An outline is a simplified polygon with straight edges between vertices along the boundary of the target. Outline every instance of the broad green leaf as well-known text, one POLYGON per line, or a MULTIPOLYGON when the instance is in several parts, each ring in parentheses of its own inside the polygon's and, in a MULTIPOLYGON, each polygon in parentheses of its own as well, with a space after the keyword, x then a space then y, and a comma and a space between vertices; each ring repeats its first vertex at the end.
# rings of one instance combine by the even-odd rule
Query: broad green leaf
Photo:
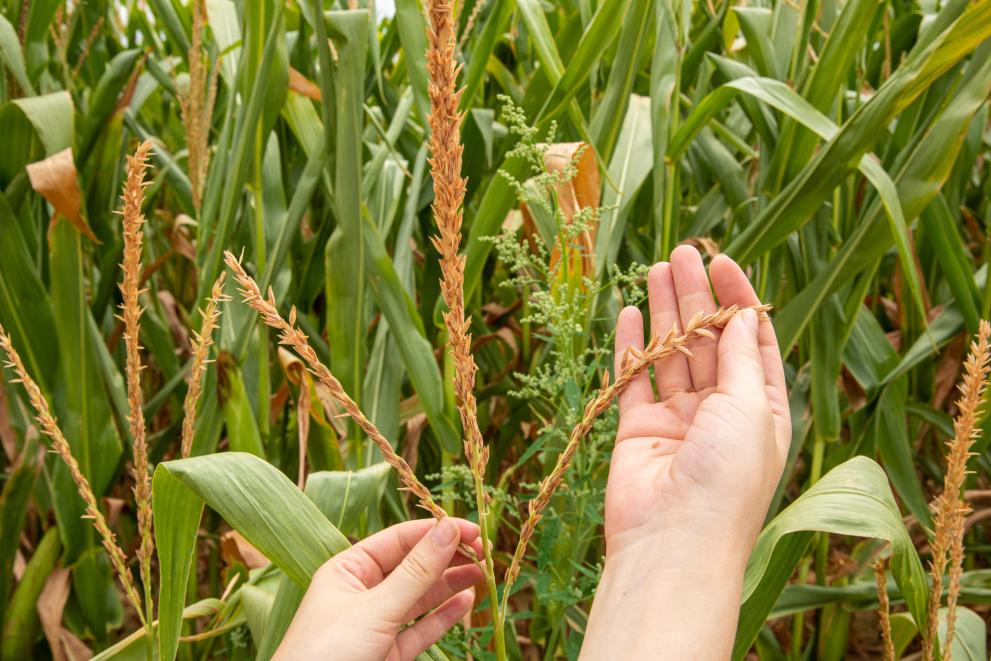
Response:
POLYGON ((267 629, 267 621, 275 601, 275 594, 256 586, 248 584, 243 586, 240 591, 241 602, 245 613, 247 625, 253 640, 258 641, 263 640, 267 629))
POLYGON ((13 100, 0 107, 0 132, 4 137, 4 149, 0 156, 0 185, 6 186, 8 182, 21 172, 26 164, 57 153, 71 146, 73 141, 75 112, 69 92, 53 92, 42 96, 24 97, 13 100))
POLYGON ((3 229, 3 239, 0 243, 0 321, 12 339, 29 372, 43 390, 50 395, 56 384, 56 375, 58 364, 58 353, 47 349, 57 345, 55 315, 47 292, 35 264, 29 261, 32 254, 24 237, 18 222, 4 195, 0 192, 0 225, 3 229))
MULTIPOLYGON (((964 79, 942 112, 920 133, 901 158, 902 163, 894 177, 906 222, 910 222, 919 216, 939 191, 947 177, 972 119, 991 91, 991 43, 978 50, 964 74, 964 79)), ((775 315, 776 328, 781 349, 785 354, 793 347, 809 319, 808 313, 840 287, 879 259, 891 247, 890 227, 881 221, 882 206, 876 201, 865 213, 853 234, 847 237, 837 254, 822 272, 775 315)))
POLYGON ((78 152, 85 163, 91 153, 99 132, 115 112, 121 110, 116 108, 119 95, 131 77, 134 67, 141 59, 142 51, 136 48, 123 51, 115 55, 93 91, 86 108, 86 112, 81 117, 78 140, 78 152))
POLYGON ((479 39, 473 42, 473 48, 466 54, 468 58, 468 64, 464 79, 464 91, 461 102, 463 109, 473 103, 478 90, 482 83, 485 72, 497 42, 508 28, 510 20, 516 10, 517 0, 501 0, 497 3, 493 3, 493 9, 490 13, 481 32, 479 39))
POLYGON ((38 633, 40 625, 36 605, 48 577, 54 569, 59 558, 61 546, 57 529, 53 527, 46 531, 26 564, 20 580, 5 611, 2 633, 0 637, 0 656, 5 659, 31 659, 35 635, 38 633))
MULTIPOLYGON (((335 11, 329 13, 326 25, 334 41, 337 54, 333 79, 334 91, 334 151, 326 155, 327 168, 333 177, 336 196, 334 203, 337 227, 324 252, 325 278, 325 293, 328 303, 326 320, 330 344, 334 348, 331 357, 331 368, 351 397, 361 405, 363 372, 367 356, 366 327, 369 320, 363 275, 366 271, 366 244, 362 238, 361 166, 364 113, 360 96, 349 91, 363 88, 368 38, 368 20, 364 11, 335 11)), ((329 91, 331 84, 329 70, 322 85, 324 92, 324 123, 329 127, 329 91)), ((360 443, 360 428, 349 422, 349 434, 353 443, 360 443)), ((321 53, 322 59, 330 60, 321 53)))
POLYGON ((460 450, 460 436, 451 418, 446 412, 441 375, 431 347, 425 336, 424 326, 415 307, 402 287, 391 260, 385 250, 377 229, 366 215, 362 234, 367 256, 366 268, 369 286, 380 309, 388 321, 401 356, 433 429, 447 452, 456 453, 460 450))
POLYGON ((160 634, 158 651, 160 659, 173 659, 176 654, 184 611, 185 600, 191 567, 195 557, 196 539, 203 508, 203 501, 167 470, 162 465, 154 473, 152 485, 154 530, 156 550, 159 566, 159 583, 158 606, 160 634))
POLYGON ((334 526, 344 534, 357 534, 361 518, 377 505, 389 480, 391 467, 386 462, 381 462, 356 471, 327 471, 311 473, 306 480, 306 494, 334 526))
MULTIPOLYGON (((52 309, 61 311, 56 325, 57 345, 61 356, 71 356, 72 360, 59 360, 58 379, 53 394, 55 412, 82 473, 88 478, 96 495, 103 495, 113 477, 124 446, 115 426, 95 345, 102 339, 92 335, 87 304, 83 236, 70 223, 62 221, 56 224, 52 236, 50 250, 51 294, 52 309)), ((54 465, 54 474, 51 486, 55 511, 65 547, 66 561, 72 563, 89 547, 97 543, 91 524, 80 518, 84 512, 84 506, 66 465, 59 459, 54 465)))
POLYGON ((610 48, 617 37, 623 22, 622 18, 627 14, 631 0, 606 0, 597 7, 594 15, 582 34, 578 46, 570 55, 561 76, 546 99, 542 110, 538 115, 542 120, 552 119, 562 112, 568 103, 578 90, 580 84, 587 79, 593 67, 597 65, 605 52, 610 48))
POLYGON ((6 17, 0 13, 0 56, 2 63, 10 71, 17 83, 27 96, 34 96, 36 91, 28 78, 21 46, 14 28, 6 17))
POLYGON ((924 526, 931 529, 932 523, 928 500, 923 493, 919 477, 916 473, 907 423, 906 402, 908 395, 907 379, 901 378, 888 384, 882 391, 878 401, 870 433, 874 435, 881 460, 890 479, 905 506, 915 515, 924 526))
POLYGON ((763 76, 774 78, 781 74, 777 69, 777 60, 771 35, 773 14, 770 9, 763 7, 750 7, 739 6, 731 8, 739 22, 740 27, 746 39, 747 50, 755 68, 763 76))
MULTIPOLYGON (((984 618, 969 608, 958 606, 956 610, 956 616, 954 636, 952 642, 952 658, 970 661, 987 661, 988 657, 987 640, 987 628, 984 618)), ((947 608, 940 608, 938 634, 941 646, 946 646, 947 626, 947 608)))
POLYGON ((280 578, 279 584, 264 628, 264 635, 259 639, 255 639, 258 650, 257 661, 268 661, 274 654, 282 640, 305 594, 304 588, 295 583, 284 573, 280 578))
POLYGON ((403 52, 405 56, 403 60, 421 119, 424 125, 429 114, 430 104, 427 92, 428 85, 425 58, 419 56, 427 51, 426 26, 423 13, 417 0, 395 0, 395 20, 398 30, 403 52))
POLYGON ((926 575, 890 490, 884 471, 873 461, 864 457, 855 457, 831 470, 770 522, 758 537, 744 579, 743 604, 733 657, 742 659, 754 640, 810 538, 809 531, 874 538, 887 541, 892 545, 891 571, 916 622, 925 624, 927 596, 926 575))
POLYGON ((29 503, 39 471, 41 463, 37 443, 26 438, 18 460, 6 481, 0 494, 0 632, 5 621, 4 614, 14 582, 13 567, 26 517, 29 503))
MULTIPOLYGON (((691 137, 723 107, 736 92, 743 92, 785 113, 826 140, 831 141, 844 130, 838 128, 824 115, 782 83, 766 78, 743 78, 728 82, 706 97, 671 141, 669 152, 670 158, 677 158, 686 147, 691 137)), ((876 189, 884 207, 909 286, 919 311, 926 310, 922 293, 921 279, 916 267, 915 255, 896 187, 882 167, 869 154, 859 157, 858 169, 876 189)), ((751 227, 756 226, 762 221, 758 220, 751 227)))
POLYGON ((789 183, 756 220, 727 247, 726 251, 743 264, 747 264, 780 243, 788 234, 802 226, 838 184, 849 175, 882 134, 883 128, 895 116, 909 105, 937 78, 966 56, 991 34, 991 2, 979 2, 972 5, 927 47, 916 46, 905 61, 868 102, 862 105, 796 178, 789 183))
POLYGON ((606 184, 603 194, 601 215, 596 236, 595 266, 600 279, 615 262, 625 233, 628 216, 632 211, 635 198, 652 169, 652 160, 644 156, 650 154, 651 138, 651 99, 634 95, 630 100, 614 154, 609 166, 609 178, 616 184, 615 188, 606 184))
POLYGON ((645 46, 649 30, 650 2, 646 0, 632 0, 632 4, 624 17, 616 55, 603 98, 597 103, 591 120, 589 129, 597 157, 608 163, 612 158, 624 120, 627 105, 630 100, 642 50, 645 46))
MULTIPOLYGON (((164 625, 159 647, 162 658, 173 658, 178 640, 181 610, 199 522, 199 509, 205 503, 220 514, 226 522, 300 586, 306 586, 315 570, 331 556, 349 546, 346 538, 320 513, 319 509, 278 470, 254 455, 236 452, 226 452, 207 456, 164 462, 157 467, 153 490, 159 490, 156 496, 156 524, 169 516, 170 502, 178 502, 180 516, 163 526, 166 537, 159 542, 159 555, 162 566, 159 614, 164 625), (161 548, 166 548, 164 559, 161 548)), ((156 525, 156 541, 164 531, 156 525)))
MULTIPOLYGON (((226 162, 232 165, 224 180, 208 180, 208 191, 201 215, 200 238, 211 237, 199 277, 197 299, 202 300, 206 299, 219 271, 222 252, 228 246, 233 227, 238 199, 248 175, 249 155, 256 147, 255 141, 263 138, 257 129, 268 99, 269 85, 273 80, 276 59, 275 55, 281 41, 282 32, 280 28, 284 4, 279 1, 266 37, 260 60, 263 64, 252 82, 246 103, 240 106, 233 135, 230 157, 226 162), (212 197, 208 192, 214 181, 220 186, 220 194, 212 197), (213 201, 219 202, 219 211, 213 201)), ((243 73, 249 65, 247 58, 241 57, 239 72, 243 73)), ((220 162, 213 165, 212 171, 224 171, 220 162)))
MULTIPOLYGON (((147 661, 146 634, 144 628, 140 628, 95 656, 90 661, 147 661)), ((180 620, 190 620, 214 616, 222 611, 225 603, 215 598, 209 598, 201 600, 182 609, 180 613, 180 620)), ((158 620, 153 625, 157 635, 158 629, 158 620)), ((167 658, 159 652, 158 659, 167 658)))

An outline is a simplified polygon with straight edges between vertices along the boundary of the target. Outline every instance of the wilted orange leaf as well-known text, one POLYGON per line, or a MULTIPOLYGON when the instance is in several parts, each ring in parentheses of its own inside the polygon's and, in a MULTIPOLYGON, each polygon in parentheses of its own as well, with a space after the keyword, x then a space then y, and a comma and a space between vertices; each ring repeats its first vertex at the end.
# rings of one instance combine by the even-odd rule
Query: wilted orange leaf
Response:
POLYGON ((77 171, 75 167, 71 148, 67 148, 42 160, 27 165, 26 169, 32 188, 46 199, 54 208, 58 215, 66 218, 82 233, 95 242, 99 242, 82 213, 82 195, 78 184, 77 171))

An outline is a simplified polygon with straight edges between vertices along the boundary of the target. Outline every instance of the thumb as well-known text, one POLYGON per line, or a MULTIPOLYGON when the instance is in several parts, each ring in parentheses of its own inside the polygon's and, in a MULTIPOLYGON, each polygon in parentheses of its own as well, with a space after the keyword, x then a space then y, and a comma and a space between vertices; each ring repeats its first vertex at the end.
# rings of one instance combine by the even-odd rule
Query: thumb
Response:
POLYGON ((431 531, 424 535, 397 567, 377 586, 373 589, 383 617, 399 625, 405 624, 404 619, 418 602, 443 576, 453 557, 460 539, 460 532, 457 525, 447 517, 438 521, 431 531))
POLYGON ((758 316, 752 308, 744 308, 736 313, 724 329, 720 337, 718 347, 717 391, 750 400, 756 393, 765 394, 765 376, 758 343, 758 316))

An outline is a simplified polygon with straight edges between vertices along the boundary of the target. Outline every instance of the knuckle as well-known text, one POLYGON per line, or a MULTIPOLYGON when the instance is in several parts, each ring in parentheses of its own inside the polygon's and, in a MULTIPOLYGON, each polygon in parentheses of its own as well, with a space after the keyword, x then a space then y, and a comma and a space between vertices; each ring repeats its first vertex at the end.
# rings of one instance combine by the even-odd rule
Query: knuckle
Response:
POLYGON ((414 551, 408 555, 401 565, 403 571, 409 580, 418 585, 427 585, 433 581, 433 572, 428 559, 421 553, 414 551))

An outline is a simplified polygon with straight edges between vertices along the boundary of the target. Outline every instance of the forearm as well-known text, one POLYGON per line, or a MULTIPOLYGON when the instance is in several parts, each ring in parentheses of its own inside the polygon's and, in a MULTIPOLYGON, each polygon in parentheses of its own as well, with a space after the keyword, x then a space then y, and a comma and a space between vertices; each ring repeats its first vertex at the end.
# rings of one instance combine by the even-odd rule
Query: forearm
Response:
POLYGON ((737 623, 747 549, 734 548, 716 549, 712 545, 682 544, 646 545, 642 548, 630 548, 608 559, 593 603, 581 656, 582 661, 597 661, 601 659, 691 659, 724 661, 730 657, 737 623))

